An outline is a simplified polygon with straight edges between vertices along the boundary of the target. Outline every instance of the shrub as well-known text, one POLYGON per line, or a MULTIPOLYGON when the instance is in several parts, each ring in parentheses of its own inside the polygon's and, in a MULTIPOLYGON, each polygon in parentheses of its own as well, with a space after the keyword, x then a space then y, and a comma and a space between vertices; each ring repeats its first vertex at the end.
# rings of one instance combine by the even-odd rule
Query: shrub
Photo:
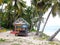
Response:
POLYGON ((5 42, 6 40, 1 38, 0 41, 1 42, 5 42))

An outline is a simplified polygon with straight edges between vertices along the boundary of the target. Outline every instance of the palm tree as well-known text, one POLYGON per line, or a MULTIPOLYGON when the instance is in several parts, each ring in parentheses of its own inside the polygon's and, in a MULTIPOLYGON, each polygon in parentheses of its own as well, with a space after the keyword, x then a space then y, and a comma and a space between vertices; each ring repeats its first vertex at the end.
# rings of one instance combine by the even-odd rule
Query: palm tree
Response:
POLYGON ((39 35, 39 33, 41 22, 43 17, 40 15, 44 15, 40 13, 39 14, 39 21, 37 26, 37 30, 36 35, 39 35))
POLYGON ((22 0, 14 0, 15 2, 14 6, 15 10, 15 16, 18 15, 16 18, 16 19, 22 15, 23 13, 23 8, 27 7, 26 6, 26 3, 22 0))
POLYGON ((36 35, 39 35, 40 23, 41 25, 41 19, 43 15, 41 14, 40 13, 41 10, 39 9, 37 3, 39 0, 33 0, 31 1, 32 3, 31 2, 32 6, 36 7, 35 8, 35 11, 39 17, 39 25, 38 23, 36 35))
MULTIPOLYGON (((29 30, 31 30, 31 28, 32 20, 31 22, 33 12, 33 8, 30 6, 28 6, 24 11, 24 15, 23 13, 22 18, 24 18, 30 25, 29 30)), ((32 28, 33 28, 33 27, 32 26, 32 28)))
POLYGON ((41 20, 44 13, 47 11, 51 4, 46 4, 49 2, 46 0, 47 1, 43 0, 39 1, 41 0, 32 0, 32 5, 35 6, 36 12, 38 14, 39 18, 39 23, 38 23, 36 35, 40 34, 39 33, 39 31, 41 23, 42 20, 41 20))
MULTIPOLYGON (((41 38, 42 37, 44 29, 46 25, 49 18, 52 11, 52 8, 50 12, 48 15, 44 25, 40 34, 41 38)), ((52 5, 52 7, 53 7, 53 6, 52 5)))
MULTIPOLYGON (((56 1, 51 1, 52 4, 54 4, 50 7, 52 8, 50 12, 47 17, 46 21, 42 29, 42 34, 43 33, 44 30, 46 25, 51 13, 54 14, 51 16, 55 17, 56 16, 56 12, 58 12, 59 14, 60 9, 60 5, 59 7, 60 3, 59 2, 55 0, 56 1)), ((41 33, 41 37, 42 35, 41 33)))
MULTIPOLYGON (((1 21, 0 22, 2 23, 3 17, 4 19, 4 12, 3 7, 5 3, 6 5, 9 0, 0 0, 0 5, 2 6, 0 10, 0 19, 1 21)), ((2 24, 1 24, 1 25, 2 25, 2 24)))
POLYGON ((24 12, 26 13, 22 16, 30 25, 29 30, 32 30, 36 21, 37 21, 35 17, 38 15, 34 15, 37 13, 35 13, 35 9, 31 6, 28 6, 25 10, 24 12))
POLYGON ((5 17, 5 21, 3 22, 6 22, 6 27, 10 27, 8 28, 12 27, 12 23, 18 18, 21 17, 21 16, 23 12, 23 10, 26 6, 24 1, 22 0, 9 0, 9 2, 7 2, 7 6, 5 8, 5 13, 4 11, 5 14, 3 15, 7 15, 3 17, 5 17), (13 6, 12 3, 14 2, 15 2, 13 6), (8 22, 8 20, 9 20, 9 21, 8 22))

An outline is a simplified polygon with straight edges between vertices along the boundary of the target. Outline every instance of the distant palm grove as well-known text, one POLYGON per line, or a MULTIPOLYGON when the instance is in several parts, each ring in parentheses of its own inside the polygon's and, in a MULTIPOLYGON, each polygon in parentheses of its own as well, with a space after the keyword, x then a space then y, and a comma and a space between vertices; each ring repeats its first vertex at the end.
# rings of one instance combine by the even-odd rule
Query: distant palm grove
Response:
POLYGON ((34 28, 35 25, 37 27, 36 35, 38 35, 39 34, 40 26, 44 19, 44 18, 43 16, 48 10, 51 7, 51 10, 50 13, 48 14, 47 18, 42 30, 41 31, 42 32, 40 36, 42 36, 42 34, 49 18, 49 19, 50 15, 52 13, 52 16, 55 17, 58 14, 60 15, 60 1, 59 0, 31 0, 31 6, 27 6, 26 3, 24 0, 0 0, 0 27, 4 27, 4 28, 7 28, 10 29, 10 28, 13 29, 13 22, 19 18, 21 17, 26 20, 30 24, 29 30, 32 30, 34 28), (6 5, 6 6, 3 6, 6 5), (4 8, 4 7, 6 7, 4 8), (37 26, 36 25, 37 25, 37 26))

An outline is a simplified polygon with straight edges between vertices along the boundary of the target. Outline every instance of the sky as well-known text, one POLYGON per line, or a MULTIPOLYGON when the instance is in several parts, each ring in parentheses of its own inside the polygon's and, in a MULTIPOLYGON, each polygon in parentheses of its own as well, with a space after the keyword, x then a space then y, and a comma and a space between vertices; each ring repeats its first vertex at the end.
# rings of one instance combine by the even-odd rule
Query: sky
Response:
POLYGON ((31 4, 31 0, 23 0, 26 1, 26 5, 31 6, 30 2, 31 4))
MULTIPOLYGON (((50 36, 52 36, 60 27, 60 19, 58 15, 57 16, 53 18, 51 13, 50 16, 46 26, 45 29, 44 33, 50 36)), ((43 17, 44 17, 45 20, 43 21, 45 21, 51 9, 50 7, 49 10, 45 13, 43 17)), ((29 0, 23 0, 26 1, 26 5, 30 6, 31 4, 30 5, 31 1, 32 0, 27 1, 29 0)), ((60 31, 55 38, 58 38, 56 39, 60 40, 60 31)), ((43 22, 41 25, 41 29, 40 29, 41 31, 44 24, 43 22)))

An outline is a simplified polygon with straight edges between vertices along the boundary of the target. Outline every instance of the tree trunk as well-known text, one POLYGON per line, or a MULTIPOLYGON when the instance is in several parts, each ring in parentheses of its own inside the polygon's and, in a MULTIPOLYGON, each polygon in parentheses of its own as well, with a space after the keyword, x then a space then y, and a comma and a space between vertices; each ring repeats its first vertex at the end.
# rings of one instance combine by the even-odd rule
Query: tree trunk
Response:
POLYGON ((39 20, 38 18, 39 23, 38 23, 36 35, 39 35, 39 33, 41 22, 43 14, 42 11, 38 11, 37 13, 39 14, 39 20))
POLYGON ((48 16, 47 17, 47 18, 44 25, 40 34, 40 37, 42 37, 45 27, 50 16, 52 10, 51 10, 48 16))
POLYGON ((14 18, 15 16, 14 21, 16 21, 16 16, 17 18, 16 14, 17 16, 16 11, 16 7, 17 3, 16 5, 17 0, 13 0, 15 1, 14 8, 15 6, 14 15, 15 15, 14 18))
POLYGON ((41 22, 39 20, 39 23, 37 27, 37 30, 36 35, 39 35, 39 31, 41 22))
POLYGON ((43 33, 44 30, 46 25, 51 13, 51 10, 47 18, 42 30, 43 33))
MULTIPOLYGON (((52 8, 50 12, 48 15, 44 25, 41 32, 40 36, 42 37, 45 27, 49 18, 52 11, 52 8)), ((53 4, 52 7, 53 9, 53 4)))
POLYGON ((48 40, 48 41, 52 41, 56 35, 60 32, 60 29, 58 29, 48 40))
POLYGON ((39 35, 40 26, 41 22, 41 19, 40 18, 43 18, 39 16, 39 22, 37 28, 36 36, 37 35, 39 35))
POLYGON ((31 29, 30 30, 34 29, 33 28, 33 24, 31 24, 31 29))

